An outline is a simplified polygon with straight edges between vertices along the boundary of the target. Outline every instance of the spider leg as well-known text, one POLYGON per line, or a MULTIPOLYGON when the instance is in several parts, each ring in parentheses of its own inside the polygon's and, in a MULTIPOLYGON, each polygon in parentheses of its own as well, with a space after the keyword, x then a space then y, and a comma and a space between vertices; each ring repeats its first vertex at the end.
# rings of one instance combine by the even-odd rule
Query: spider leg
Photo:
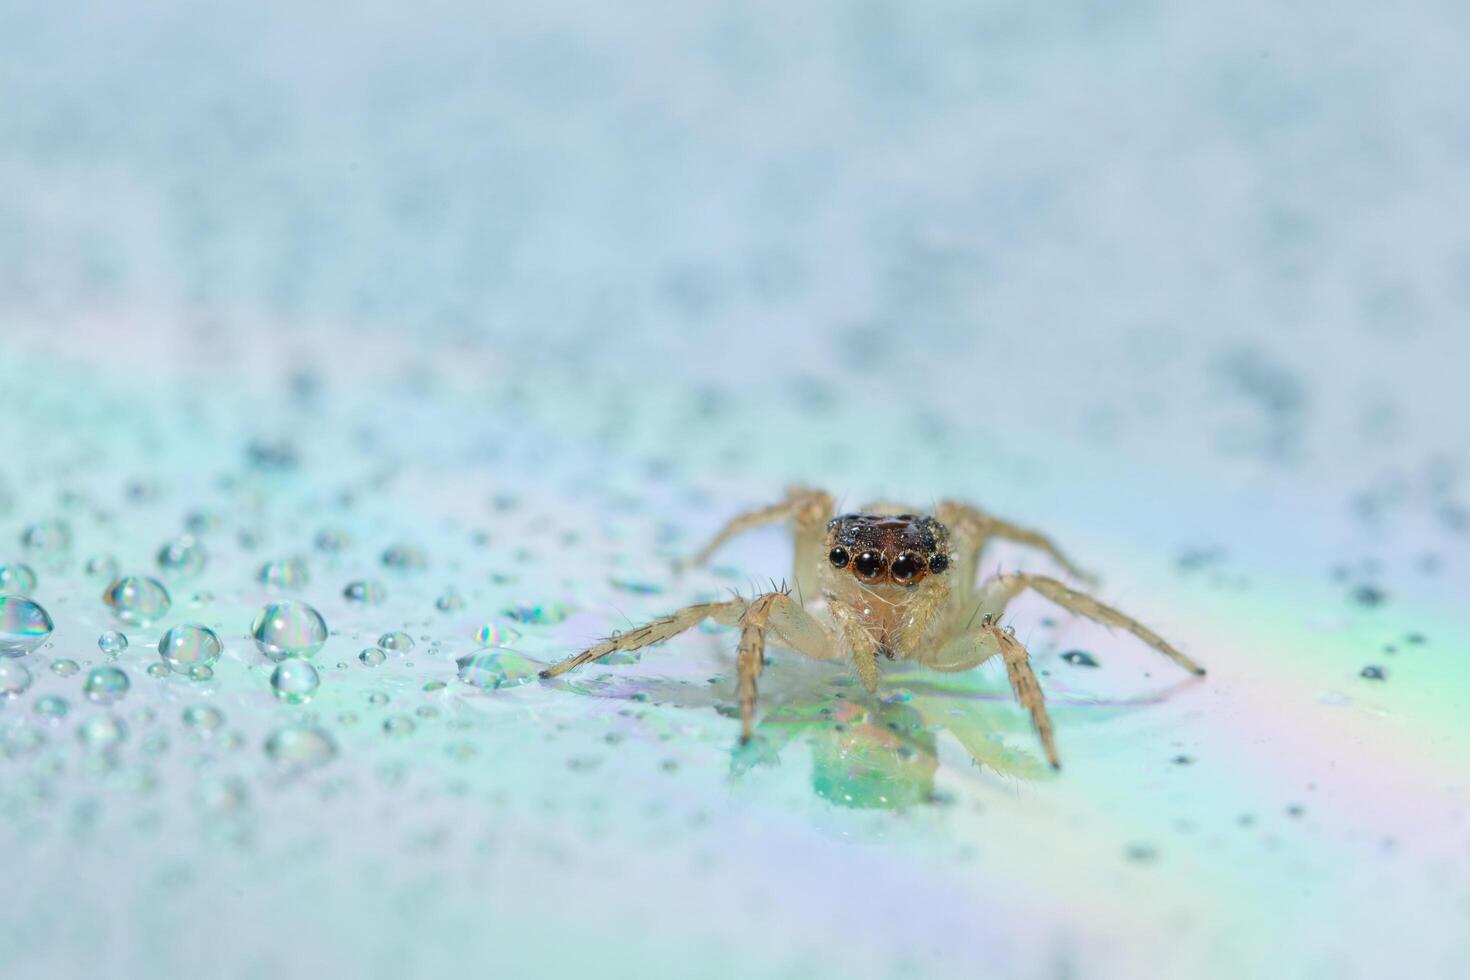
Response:
POLYGON ((792 487, 782 502, 740 514, 730 520, 702 550, 682 563, 681 567, 696 567, 705 563, 718 549, 735 536, 764 525, 787 520, 791 521, 794 528, 795 550, 793 575, 801 602, 812 601, 819 594, 815 575, 824 549, 826 523, 832 517, 834 499, 824 491, 803 487, 792 487))
POLYGON ((1205 669, 1150 629, 1131 617, 1085 593, 1072 589, 1060 581, 1049 577, 1018 573, 998 576, 986 582, 979 591, 979 603, 973 607, 973 616, 998 620, 1011 600, 1027 589, 1031 589, 1071 612, 1104 625, 1123 628, 1185 669, 1197 675, 1205 675, 1205 669))
POLYGON ((984 547, 992 538, 999 538, 1039 549, 1048 555, 1074 577, 1094 585, 1096 578, 1083 570, 1047 536, 1037 531, 997 518, 969 505, 947 499, 936 506, 936 518, 947 527, 958 541, 956 569, 968 588, 973 588, 975 577, 984 547))
POLYGON ((644 625, 610 637, 541 671, 539 676, 544 679, 554 677, 602 658, 613 652, 635 650, 668 639, 694 627, 708 617, 725 624, 734 624, 749 604, 739 598, 727 601, 703 603, 687 606, 669 615, 651 621, 644 625))
POLYGON ((1053 730, 1040 685, 1029 661, 1029 654, 1023 645, 991 618, 986 617, 976 627, 964 631, 929 654, 917 658, 932 669, 948 672, 958 672, 974 668, 998 655, 1003 658, 1010 683, 1017 699, 1028 712, 1052 768, 1060 769, 1060 760, 1055 744, 1053 730))

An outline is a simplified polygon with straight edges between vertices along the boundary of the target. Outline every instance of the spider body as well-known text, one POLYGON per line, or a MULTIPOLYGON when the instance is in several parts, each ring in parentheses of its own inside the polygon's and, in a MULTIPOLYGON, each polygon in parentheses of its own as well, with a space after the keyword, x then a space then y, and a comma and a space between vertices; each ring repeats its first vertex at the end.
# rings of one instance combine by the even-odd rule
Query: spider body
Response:
POLYGON ((955 501, 942 501, 929 516, 898 505, 874 503, 857 512, 833 517, 833 497, 817 489, 793 488, 781 503, 737 516, 689 563, 700 564, 731 537, 762 524, 788 520, 794 532, 796 595, 778 589, 751 597, 692 605, 595 645, 541 672, 547 679, 618 651, 635 649, 670 638, 708 618, 741 627, 736 666, 743 741, 752 737, 758 680, 770 634, 783 646, 816 659, 851 659, 866 690, 877 692, 880 660, 911 660, 938 671, 964 671, 997 656, 1003 658, 1014 693, 1029 713, 1051 765, 1061 766, 1044 698, 1024 646, 999 621, 1010 600, 1030 589, 1072 612, 1110 626, 1122 627, 1196 675, 1205 671, 1143 624, 1054 578, 1023 573, 1002 574, 976 583, 981 554, 990 539, 1006 539, 1043 550, 1075 578, 1090 580, 1047 537, 955 501))

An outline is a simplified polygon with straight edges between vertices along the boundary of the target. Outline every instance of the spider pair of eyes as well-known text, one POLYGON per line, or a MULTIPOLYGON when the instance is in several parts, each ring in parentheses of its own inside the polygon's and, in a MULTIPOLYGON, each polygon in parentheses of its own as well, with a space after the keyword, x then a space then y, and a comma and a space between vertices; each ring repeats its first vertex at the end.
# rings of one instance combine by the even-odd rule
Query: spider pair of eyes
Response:
MULTIPOLYGON (((850 562, 856 571, 865 578, 874 579, 881 575, 887 566, 883 553, 873 550, 866 550, 853 557, 847 549, 839 546, 832 549, 827 557, 834 568, 846 568, 850 562)), ((925 568, 926 562, 921 556, 906 552, 899 555, 893 562, 890 571, 895 580, 902 582, 911 580, 925 568)), ((927 562, 928 571, 935 574, 942 573, 948 566, 948 556, 941 553, 930 557, 927 562)))

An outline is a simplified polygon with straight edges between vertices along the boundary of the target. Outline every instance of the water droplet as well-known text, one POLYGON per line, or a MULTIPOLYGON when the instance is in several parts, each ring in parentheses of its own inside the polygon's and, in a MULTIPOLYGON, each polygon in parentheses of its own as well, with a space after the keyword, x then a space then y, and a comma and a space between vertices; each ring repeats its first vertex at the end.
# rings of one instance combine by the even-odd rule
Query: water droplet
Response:
POLYGON ((44 643, 54 630, 54 624, 50 616, 42 606, 27 597, 15 595, 0 595, 0 657, 22 657, 44 643))
POLYGON ((113 704, 126 695, 130 686, 129 677, 120 669, 109 665, 92 669, 84 682, 84 693, 89 700, 99 704, 113 704))
POLYGON ((279 590, 297 590, 309 583, 310 578, 307 567, 303 561, 294 558, 267 562, 259 569, 258 580, 268 588, 279 590))
POLYGON ((1386 679, 1386 672, 1383 667, 1375 665, 1364 666, 1360 672, 1362 678, 1381 681, 1386 679))
POLYGON ((390 547, 384 551, 381 557, 381 561, 384 566, 402 572, 417 571, 427 566, 427 556, 423 550, 414 546, 399 544, 390 547))
POLYGON ((30 688, 33 678, 31 671, 21 660, 3 659, 0 663, 0 697, 18 697, 30 688))
POLYGON ((385 732, 392 736, 402 736, 410 734, 415 730, 415 723, 410 716, 398 714, 390 716, 383 721, 382 727, 385 732))
POLYGON ((55 695, 48 695, 38 699, 35 704, 34 709, 37 714, 50 719, 59 719, 65 717, 69 710, 69 704, 65 699, 55 695))
POLYGON ((118 565, 115 559, 110 555, 97 555, 89 559, 85 567, 85 572, 88 577, 93 579, 110 581, 117 576, 118 565))
POLYGON ((571 613, 570 607, 560 603, 550 603, 542 605, 532 605, 522 604, 505 609, 502 614, 508 618, 521 623, 539 625, 555 625, 565 621, 571 613))
POLYGON ((382 664, 386 659, 386 655, 379 649, 375 647, 362 650, 359 655, 359 660, 365 665, 369 667, 374 667, 382 664))
POLYGON ((509 646, 522 638, 522 634, 511 627, 491 622, 481 627, 475 634, 474 639, 484 647, 502 647, 509 646))
POLYGON ((79 738, 86 747, 93 750, 104 750, 114 747, 126 738, 127 730, 122 720, 109 715, 97 715, 89 718, 80 725, 78 731, 79 738))
POLYGON ((444 690, 447 686, 443 681, 428 681, 423 685, 422 690, 426 693, 432 694, 444 690))
POLYGON ((54 674, 65 677, 74 675, 79 671, 80 667, 76 661, 68 658, 62 658, 52 662, 51 669, 54 674))
POLYGON ((444 593, 437 599, 435 604, 437 609, 442 612, 455 612, 463 609, 465 602, 458 592, 451 589, 444 593))
POLYGON ((70 526, 64 520, 49 520, 33 524, 26 528, 22 535, 21 542, 27 552, 40 558, 52 561, 63 557, 70 551, 72 539, 70 526))
POLYGON ((1353 590, 1350 596, 1351 600, 1358 605, 1370 608, 1382 605, 1387 599, 1387 595, 1383 590, 1371 585, 1362 585, 1353 590))
POLYGON ((401 631, 395 631, 382 634, 377 642, 377 646, 386 652, 393 653, 406 653, 413 649, 414 641, 409 635, 401 631))
POLYGON ((214 671, 211 665, 203 663, 198 663, 191 665, 188 669, 188 675, 192 681, 206 681, 212 679, 214 675, 214 671))
POLYGON ((332 528, 320 530, 315 538, 315 545, 318 550, 327 553, 337 553, 348 547, 350 543, 350 536, 343 530, 332 528))
POLYGON ((381 692, 372 692, 368 697, 369 703, 378 706, 386 705, 390 700, 388 694, 381 692))
POLYGON ((128 576, 113 580, 104 592, 103 601, 112 608, 114 617, 125 624, 145 626, 164 616, 171 607, 171 599, 163 584, 155 579, 138 576, 128 576))
POLYGON ((145 672, 151 677, 157 679, 161 679, 169 676, 172 672, 167 664, 160 662, 153 662, 148 665, 145 672))
POLYGON ((207 814, 219 817, 228 817, 241 813, 248 806, 248 792, 244 783, 238 777, 209 778, 201 783, 196 793, 196 802, 199 808, 207 814))
POLYGON ((457 659, 458 678, 465 683, 483 690, 494 690, 522 685, 536 679, 539 673, 547 665, 510 650, 493 648, 484 648, 457 659))
POLYGON ((613 587, 625 592, 640 595, 654 595, 661 594, 664 590, 663 586, 656 583, 638 580, 613 578, 609 581, 613 587))
POLYGON ((212 630, 199 624, 183 624, 170 629, 159 641, 158 650, 161 657, 174 672, 186 673, 196 665, 211 665, 218 659, 224 649, 218 635, 212 630))
POLYGON ((315 608, 301 601, 283 601, 266 607, 258 614, 252 625, 252 634, 259 649, 268 658, 278 661, 291 657, 311 658, 320 650, 327 640, 328 632, 325 622, 315 608))
POLYGON ((28 595, 34 591, 38 580, 34 572, 27 564, 16 564, 0 565, 0 593, 9 593, 23 595, 28 595))
POLYGON ((1071 650, 1062 654, 1061 657, 1064 661, 1075 666, 1088 667, 1094 668, 1100 666, 1095 657, 1086 651, 1078 650, 1071 650))
POLYGON ((287 774, 296 775, 319 767, 331 761, 336 756, 336 746, 330 736, 318 728, 301 726, 279 729, 268 738, 265 747, 266 754, 279 771, 287 774))
POLYGON ((354 580, 347 585, 344 590, 344 597, 350 602, 371 605, 381 604, 386 598, 386 589, 379 582, 372 580, 354 580))
POLYGON ((320 683, 319 675, 315 668, 307 661, 294 658, 290 658, 281 662, 272 673, 270 681, 275 697, 289 704, 304 704, 315 695, 320 683))
POLYGON ((183 711, 181 716, 184 723, 191 728, 201 731, 213 731, 219 728, 224 722, 224 716, 218 709, 211 705, 192 705, 183 711))
POLYGON ((203 571, 207 556, 202 542, 191 535, 183 535, 163 545, 156 557, 157 564, 165 575, 177 578, 193 578, 203 571))
POLYGON ((125 635, 117 631, 107 631, 100 635, 97 642, 98 647, 106 656, 115 657, 128 647, 129 641, 125 635))

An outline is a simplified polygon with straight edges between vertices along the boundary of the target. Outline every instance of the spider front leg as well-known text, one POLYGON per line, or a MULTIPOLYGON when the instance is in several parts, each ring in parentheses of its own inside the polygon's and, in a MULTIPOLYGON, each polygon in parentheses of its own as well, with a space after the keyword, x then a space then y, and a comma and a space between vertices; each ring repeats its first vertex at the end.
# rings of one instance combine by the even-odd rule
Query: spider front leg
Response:
POLYGON ((795 651, 817 659, 835 659, 843 653, 825 628, 786 593, 778 591, 762 594, 749 601, 739 600, 691 605, 645 625, 609 638, 540 672, 541 679, 552 678, 620 650, 635 650, 676 636, 708 618, 727 625, 741 624, 741 634, 737 657, 737 691, 742 717, 742 742, 752 738, 757 695, 757 682, 763 663, 768 632, 774 632, 781 642, 795 651))
POLYGON ((986 616, 977 627, 964 631, 926 656, 916 658, 932 669, 947 672, 957 672, 972 669, 998 655, 1004 659, 1009 681, 1018 700, 1028 712, 1049 762, 1054 769, 1060 769, 1060 759, 1056 748, 1053 729, 1039 682, 1030 663, 1028 651, 1011 633, 986 616))
POLYGON ((1071 588, 1056 579, 1028 574, 1010 574, 994 577, 979 589, 978 602, 970 616, 998 620, 1011 600, 1027 589, 1031 589, 1070 611, 1104 625, 1123 628, 1185 669, 1197 675, 1205 675, 1205 669, 1140 622, 1086 594, 1071 588))
POLYGON ((1096 578, 1076 565, 1048 536, 1037 531, 1000 519, 962 502, 948 500, 938 503, 935 512, 936 517, 949 528, 956 542, 955 580, 962 582, 965 589, 973 589, 980 559, 985 546, 993 537, 1008 540, 1043 551, 1075 578, 1092 583, 1096 578))
POLYGON ((747 605, 744 600, 736 599, 731 601, 702 603, 688 606, 634 629, 614 635, 541 671, 538 675, 544 679, 552 678, 618 651, 631 651, 668 639, 696 626, 707 617, 726 625, 732 625, 739 620, 747 605))

